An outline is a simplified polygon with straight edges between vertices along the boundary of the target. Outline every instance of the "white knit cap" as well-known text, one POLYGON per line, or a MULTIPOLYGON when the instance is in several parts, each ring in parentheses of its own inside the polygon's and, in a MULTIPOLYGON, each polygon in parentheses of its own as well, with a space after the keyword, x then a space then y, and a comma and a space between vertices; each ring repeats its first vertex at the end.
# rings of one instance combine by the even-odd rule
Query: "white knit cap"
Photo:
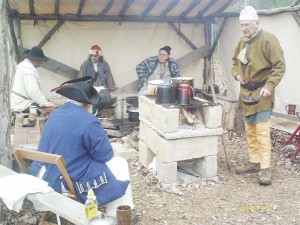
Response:
POLYGON ((256 10, 251 6, 247 6, 241 11, 239 19, 240 21, 245 20, 258 20, 258 16, 256 10))

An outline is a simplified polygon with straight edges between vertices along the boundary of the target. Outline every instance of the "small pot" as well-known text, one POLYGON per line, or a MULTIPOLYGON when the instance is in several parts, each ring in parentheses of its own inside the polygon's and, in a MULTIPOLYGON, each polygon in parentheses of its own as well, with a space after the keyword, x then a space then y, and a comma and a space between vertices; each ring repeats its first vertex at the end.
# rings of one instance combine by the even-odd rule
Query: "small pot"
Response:
POLYGON ((168 82, 164 82, 164 83, 158 85, 157 90, 157 92, 155 102, 157 104, 174 104, 176 103, 175 92, 175 86, 168 82))
POLYGON ((128 108, 126 112, 127 112, 129 116, 128 115, 128 120, 132 122, 139 122, 139 108, 137 107, 131 107, 129 108, 128 108))
POLYGON ((161 80, 150 80, 152 81, 148 81, 148 86, 147 84, 148 91, 148 95, 152 95, 152 96, 156 95, 156 90, 159 84, 163 83, 165 81, 161 80))

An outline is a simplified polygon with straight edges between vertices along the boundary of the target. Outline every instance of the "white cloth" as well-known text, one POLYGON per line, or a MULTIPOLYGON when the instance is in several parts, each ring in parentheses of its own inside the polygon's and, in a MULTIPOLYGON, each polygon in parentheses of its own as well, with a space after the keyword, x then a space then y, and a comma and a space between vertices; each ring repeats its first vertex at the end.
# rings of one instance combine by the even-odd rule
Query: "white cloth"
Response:
POLYGON ((40 192, 42 193, 46 193, 52 190, 48 185, 48 183, 42 180, 30 175, 24 174, 13 174, 15 175, 11 175, 0 178, 0 197, 9 209, 18 212, 20 211, 22 207, 23 201, 27 194, 40 192))
POLYGON ((15 75, 12 90, 13 91, 27 98, 27 99, 13 93, 11 95, 11 107, 13 111, 17 111, 21 112, 27 108, 33 103, 37 103, 41 107, 47 107, 54 106, 52 102, 48 102, 41 90, 40 81, 37 69, 33 65, 29 59, 25 59, 25 60, 18 64, 15 75))

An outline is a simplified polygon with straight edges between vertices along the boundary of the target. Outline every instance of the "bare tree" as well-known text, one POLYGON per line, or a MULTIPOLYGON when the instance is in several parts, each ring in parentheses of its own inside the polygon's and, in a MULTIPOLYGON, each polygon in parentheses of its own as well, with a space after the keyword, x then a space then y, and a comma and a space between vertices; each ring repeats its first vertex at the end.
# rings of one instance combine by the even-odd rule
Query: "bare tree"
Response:
POLYGON ((6 1, 0 1, 0 163, 5 166, 11 168, 11 160, 12 156, 11 151, 10 128, 10 103, 9 99, 10 87, 10 78, 8 70, 8 57, 7 38, 7 34, 5 28, 5 24, 7 20, 6 16, 7 16, 5 4, 6 4, 6 1))

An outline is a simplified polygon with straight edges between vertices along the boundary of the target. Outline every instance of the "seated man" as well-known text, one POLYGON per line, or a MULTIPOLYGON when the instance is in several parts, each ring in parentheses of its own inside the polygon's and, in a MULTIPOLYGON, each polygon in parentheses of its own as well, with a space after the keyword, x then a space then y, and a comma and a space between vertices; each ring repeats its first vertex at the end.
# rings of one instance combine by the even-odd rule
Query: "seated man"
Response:
POLYGON ((34 106, 40 109, 44 115, 50 114, 54 109, 54 104, 46 99, 42 92, 40 84, 40 80, 37 68, 45 61, 49 60, 44 54, 42 49, 38 46, 34 46, 30 51, 27 51, 25 58, 22 62, 18 64, 15 75, 14 79, 14 83, 12 88, 11 101, 11 106, 12 110, 16 112, 20 112, 29 113, 30 106, 34 106))
POLYGON ((146 94, 147 88, 148 87, 144 86, 149 80, 158 80, 171 81, 171 78, 181 76, 181 71, 180 73, 179 67, 175 59, 171 58, 170 59, 170 55, 171 47, 167 46, 165 46, 161 48, 160 47, 158 56, 153 56, 148 58, 144 60, 136 66, 136 70, 138 78, 140 82, 139 86, 140 88, 140 94, 146 94))
POLYGON ((93 115, 97 109, 99 113, 106 105, 109 105, 116 100, 116 96, 114 92, 117 88, 109 65, 107 61, 105 60, 103 55, 102 50, 99 45, 93 45, 89 51, 88 59, 84 61, 80 68, 78 78, 89 76, 93 78, 92 84, 103 98, 102 101, 95 105, 93 111, 93 115))
MULTIPOLYGON (((92 106, 96 104, 99 100, 99 95, 95 88, 88 82, 77 82, 78 78, 51 90, 69 99, 66 103, 55 110, 51 115, 44 126, 38 149, 43 152, 62 155, 66 163, 66 168, 72 180, 80 201, 85 202, 87 197, 88 190, 92 188, 97 198, 99 205, 106 204, 107 212, 108 215, 115 216, 117 206, 124 204, 133 207, 128 165, 125 159, 118 157, 114 157, 113 149, 104 130, 96 117, 91 114, 92 106)), ((34 161, 31 166, 31 174, 37 175, 40 170, 44 166, 45 171, 42 177, 54 190, 60 193, 62 192, 62 186, 67 188, 66 183, 61 179, 61 175, 58 169, 55 165, 34 161)))

